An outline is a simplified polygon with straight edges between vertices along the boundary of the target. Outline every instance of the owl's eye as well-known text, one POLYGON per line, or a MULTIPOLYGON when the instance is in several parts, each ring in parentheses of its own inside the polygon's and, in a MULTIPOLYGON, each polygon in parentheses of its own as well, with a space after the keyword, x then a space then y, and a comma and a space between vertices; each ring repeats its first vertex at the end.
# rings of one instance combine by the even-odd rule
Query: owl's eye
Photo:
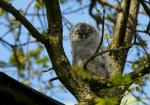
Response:
POLYGON ((90 30, 89 29, 88 33, 92 33, 94 31, 90 30))
POLYGON ((80 32, 78 31, 74 32, 77 34, 80 34, 80 32))
POLYGON ((79 34, 79 31, 74 32, 77 34, 79 34))

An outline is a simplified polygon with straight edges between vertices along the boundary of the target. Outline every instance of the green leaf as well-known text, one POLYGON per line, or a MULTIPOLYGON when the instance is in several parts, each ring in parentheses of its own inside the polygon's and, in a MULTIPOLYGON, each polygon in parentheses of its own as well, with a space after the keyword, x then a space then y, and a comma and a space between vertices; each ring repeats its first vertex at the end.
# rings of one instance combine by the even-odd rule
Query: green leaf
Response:
POLYGON ((96 99, 95 102, 96 100, 96 105, 116 105, 118 103, 119 99, 116 97, 112 98, 96 98, 96 99))
POLYGON ((112 81, 115 85, 122 85, 130 83, 132 80, 130 76, 130 75, 127 74, 123 75, 120 73, 116 73, 113 78, 112 81))
POLYGON ((44 7, 44 5, 42 1, 43 0, 36 0, 35 5, 34 3, 34 7, 37 9, 40 9, 44 7))
POLYGON ((137 70, 141 70, 149 66, 149 63, 147 59, 148 59, 147 56, 148 55, 141 57, 139 60, 132 62, 132 68, 135 72, 137 70))
POLYGON ((18 27, 20 24, 21 23, 14 18, 11 18, 10 23, 11 26, 18 27))
MULTIPOLYGON (((16 55, 18 58, 19 59, 20 59, 21 62, 23 57, 24 56, 21 48, 16 48, 15 51, 16 49, 16 55), (19 57, 20 57, 21 58, 19 58, 19 57)), ((15 54, 13 53, 12 53, 9 61, 10 63, 14 63, 15 61, 15 54)))
POLYGON ((145 84, 142 77, 139 77, 139 79, 138 77, 134 83, 140 85, 141 86, 145 85, 145 84))
POLYGON ((43 49, 44 48, 40 47, 39 48, 31 50, 28 52, 28 56, 36 59, 37 57, 38 59, 43 49))
POLYGON ((17 51, 14 53, 15 52, 11 53, 9 61, 10 64, 15 65, 18 69, 19 70, 23 70, 24 68, 24 63, 26 59, 26 58, 23 53, 22 48, 18 47, 15 49, 17 51))
POLYGON ((108 35, 106 34, 104 34, 103 39, 103 40, 107 40, 108 39, 108 35))
POLYGON ((1 8, 0 9, 0 17, 4 15, 5 11, 1 8))
POLYGON ((74 65, 71 71, 72 76, 75 78, 82 77, 80 78, 87 79, 91 79, 92 78, 92 74, 89 72, 85 70, 81 67, 77 65, 74 65))
POLYGON ((126 74, 123 76, 123 83, 126 84, 131 83, 132 79, 131 79, 130 75, 126 74))
POLYGON ((117 85, 121 85, 122 83, 122 74, 120 73, 116 73, 113 78, 112 81, 113 83, 117 85))
POLYGON ((36 64, 40 64, 44 66, 42 67, 47 67, 46 63, 50 60, 49 59, 47 56, 43 56, 45 57, 35 59, 36 64))

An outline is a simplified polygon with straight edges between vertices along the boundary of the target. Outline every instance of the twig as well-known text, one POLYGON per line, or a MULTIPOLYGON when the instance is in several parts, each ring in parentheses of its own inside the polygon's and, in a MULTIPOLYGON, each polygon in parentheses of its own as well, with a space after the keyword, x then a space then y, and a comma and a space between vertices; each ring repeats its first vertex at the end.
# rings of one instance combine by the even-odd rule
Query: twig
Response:
POLYGON ((97 0, 91 0, 91 3, 89 7, 89 13, 92 18, 95 19, 96 23, 97 21, 97 25, 101 24, 103 20, 102 19, 101 17, 96 15, 97 14, 93 14, 93 8, 95 7, 96 3, 97 0))
POLYGON ((11 47, 12 49, 13 45, 6 41, 1 38, 0 37, 0 41, 4 43, 10 47, 11 47))
POLYGON ((149 22, 147 26, 146 32, 150 35, 150 19, 149 22))
POLYGON ((95 54, 98 53, 99 50, 102 45, 103 41, 104 33, 105 27, 104 29, 105 23, 105 10, 103 10, 103 15, 102 28, 102 34, 100 42, 98 47, 95 53, 95 54))
MULTIPOLYGON (((148 53, 143 45, 141 45, 142 48, 146 54, 148 63, 150 66, 150 58, 148 53)), ((139 42, 144 43, 144 41, 137 33, 137 38, 139 42)))
POLYGON ((97 53, 94 57, 95 57, 99 56, 108 52, 117 51, 118 51, 130 48, 131 47, 134 45, 141 45, 137 43, 132 43, 134 44, 130 44, 127 46, 122 47, 118 48, 111 49, 107 50, 97 53))
POLYGON ((63 15, 75 13, 84 9, 90 6, 88 5, 86 5, 84 6, 74 10, 71 10, 67 12, 63 11, 65 12, 62 12, 63 15))
POLYGON ((53 68, 50 68, 47 70, 40 71, 43 73, 44 72, 48 72, 53 70, 53 68))
POLYGON ((0 7, 7 11, 8 12, 9 12, 20 22, 25 26, 32 35, 33 37, 37 39, 37 40, 41 42, 45 41, 45 37, 43 37, 40 33, 27 19, 16 9, 10 4, 4 1, 5 0, 0 0, 0 7))
POLYGON ((150 8, 146 5, 148 4, 144 3, 144 0, 139 0, 142 6, 149 17, 150 17, 150 8))
POLYGON ((38 41, 29 41, 27 42, 14 45, 12 45, 16 47, 19 46, 25 46, 32 43, 36 43, 38 41))
POLYGON ((130 44, 127 46, 121 47, 119 48, 111 49, 100 52, 99 52, 96 54, 95 54, 88 59, 87 60, 85 63, 84 68, 85 69, 86 69, 86 65, 91 61, 96 58, 96 57, 106 53, 114 51, 118 51, 130 48, 131 47, 134 45, 141 45, 138 43, 132 43, 134 44, 130 44))
POLYGON ((114 5, 110 3, 109 3, 105 0, 97 0, 99 3, 109 7, 119 11, 120 8, 116 5, 114 5))
POLYGON ((58 77, 53 77, 55 78, 52 78, 48 81, 51 82, 52 82, 59 79, 58 77))

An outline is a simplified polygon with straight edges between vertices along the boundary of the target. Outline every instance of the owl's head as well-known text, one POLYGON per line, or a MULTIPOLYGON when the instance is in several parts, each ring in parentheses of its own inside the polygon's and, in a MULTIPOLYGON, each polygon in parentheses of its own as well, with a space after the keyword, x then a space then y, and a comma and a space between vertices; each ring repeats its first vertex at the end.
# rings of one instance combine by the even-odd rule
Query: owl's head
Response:
POLYGON ((89 38, 92 37, 97 37, 98 39, 98 30, 94 28, 94 27, 87 23, 79 23, 74 26, 73 27, 71 31, 71 39, 73 42, 80 41, 84 41, 84 40, 89 38))

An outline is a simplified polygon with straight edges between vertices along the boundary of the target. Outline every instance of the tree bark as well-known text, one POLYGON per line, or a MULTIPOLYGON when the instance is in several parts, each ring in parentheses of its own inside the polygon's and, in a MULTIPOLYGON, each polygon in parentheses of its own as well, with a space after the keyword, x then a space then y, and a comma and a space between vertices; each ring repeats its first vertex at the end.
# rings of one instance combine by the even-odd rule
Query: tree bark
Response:
MULTIPOLYGON (((137 17, 139 9, 139 4, 138 0, 122 0, 121 5, 121 9, 120 14, 119 12, 116 21, 117 19, 115 26, 114 35, 112 39, 112 41, 109 46, 109 49, 113 49, 122 47, 130 45, 134 35, 135 35, 136 25, 137 21, 137 17)), ((111 67, 110 73, 111 71, 111 77, 112 77, 118 72, 123 73, 124 68, 127 56, 129 49, 128 47, 127 49, 125 49, 117 51, 113 51, 109 53, 110 57, 110 63, 111 61, 110 69, 111 67)))

